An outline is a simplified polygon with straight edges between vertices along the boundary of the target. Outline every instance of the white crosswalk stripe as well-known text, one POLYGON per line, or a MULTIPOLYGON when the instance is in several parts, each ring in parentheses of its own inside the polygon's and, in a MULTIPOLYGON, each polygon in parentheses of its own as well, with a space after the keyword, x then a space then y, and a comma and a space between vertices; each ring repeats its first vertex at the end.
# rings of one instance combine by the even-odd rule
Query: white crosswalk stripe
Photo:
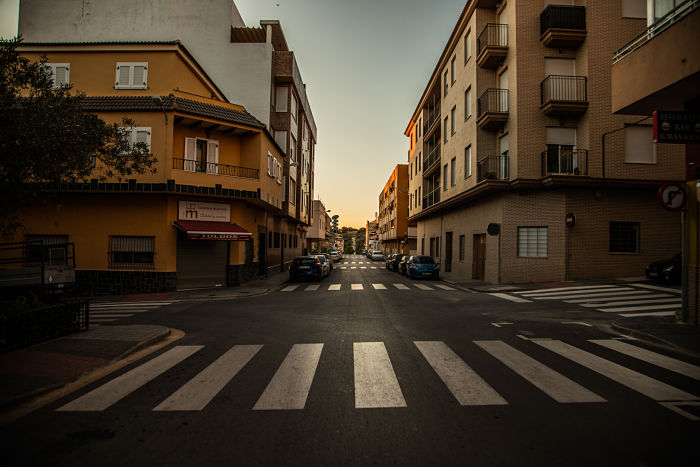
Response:
POLYGON ((453 291, 457 289, 454 288, 446 285, 440 284, 435 284, 436 287, 440 288, 440 289, 453 291))
POLYGON ((337 291, 341 290, 341 284, 331 284, 328 289, 330 291, 337 291))
MULTIPOLYGON (((327 288, 321 284, 312 284, 304 286, 297 284, 284 287, 279 291, 284 292, 314 292, 333 291, 350 290, 356 291, 367 290, 388 290, 387 284, 379 283, 371 283, 366 286, 362 283, 340 284, 330 284, 327 288)), ((434 283, 430 286, 424 284, 412 283, 409 285, 401 283, 394 283, 390 285, 397 290, 407 291, 405 290, 438 291, 434 287, 440 290, 456 291, 459 289, 438 283, 434 283)), ((521 299, 518 297, 508 297, 513 300, 528 302, 528 300, 521 299)))
POLYGON ((319 289, 320 285, 316 284, 312 285, 310 285, 305 288, 304 290, 307 291, 315 291, 319 289))
POLYGON ((392 285, 399 290, 410 290, 410 288, 404 284, 398 283, 392 285))
MULTIPOLYGON (((517 379, 516 384, 529 383, 558 403, 608 403, 603 397, 548 366, 527 353, 527 349, 518 349, 501 340, 478 340, 473 342, 507 370, 502 374, 493 364, 486 365, 488 373, 478 374, 464 358, 442 341, 414 341, 419 354, 444 384, 446 389, 461 406, 508 405, 524 401, 509 401, 491 386, 489 379, 502 379, 504 374, 517 379)), ((184 411, 201 411, 214 403, 217 396, 236 397, 227 386, 249 364, 263 365, 258 360, 271 357, 260 352, 264 345, 234 345, 178 388, 151 410, 161 412, 184 411)), ((250 410, 303 410, 306 406, 321 358, 338 358, 334 353, 324 357, 324 343, 294 344, 283 359, 276 361, 277 369, 250 410)), ((399 408, 408 406, 391 358, 383 342, 354 342, 352 356, 355 408, 399 408)), ((57 411, 104 411, 136 391, 149 394, 143 387, 158 377, 168 385, 166 372, 202 349, 201 345, 177 346, 59 407, 57 411)), ((568 365, 581 365, 617 383, 667 406, 667 402, 700 401, 697 396, 563 341, 546 339, 528 340, 573 362, 568 365)), ((651 364, 695 381, 700 381, 700 367, 622 341, 611 339, 590 339, 603 352, 612 350, 617 355, 631 357, 642 363, 651 364)), ((421 384, 421 379, 412 373, 411 384, 421 384)), ((191 359, 195 368, 199 359, 191 359)))
POLYGON ((298 285, 292 285, 286 287, 281 290, 283 292, 289 292, 293 291, 299 287, 298 285))
POLYGON ((435 290, 430 287, 426 285, 422 284, 415 284, 415 288, 416 287, 422 290, 435 290))
POLYGON ((372 285, 374 289, 379 290, 387 290, 387 288, 382 284, 375 284, 373 283, 372 285))
POLYGON ((121 318, 132 317, 134 314, 145 313, 180 301, 178 300, 170 300, 168 301, 101 301, 91 302, 89 311, 91 316, 89 318, 91 323, 108 323, 116 321, 121 318))
POLYGON ((351 284, 351 290, 362 290, 364 289, 363 284, 362 284, 355 283, 351 284))

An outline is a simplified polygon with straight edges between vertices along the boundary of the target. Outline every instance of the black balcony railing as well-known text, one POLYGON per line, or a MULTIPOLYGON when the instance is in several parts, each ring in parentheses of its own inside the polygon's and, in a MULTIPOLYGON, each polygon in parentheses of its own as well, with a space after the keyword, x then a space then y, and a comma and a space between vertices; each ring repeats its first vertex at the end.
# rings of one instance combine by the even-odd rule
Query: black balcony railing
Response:
POLYGON ((441 155, 441 147, 439 144, 434 148, 432 149, 428 155, 424 157, 423 164, 423 168, 424 172, 433 166, 436 162, 440 161, 441 155))
POLYGON ((554 5, 550 4, 544 9, 540 15, 540 35, 544 34, 549 29, 565 29, 586 30, 585 6, 561 5, 554 5))
POLYGON ((477 56, 481 54, 481 51, 487 47, 508 47, 508 25, 504 24, 488 23, 477 38, 477 56))
POLYGON ((549 102, 562 102, 583 103, 587 103, 587 77, 583 76, 550 75, 541 82, 541 104, 543 105, 549 102))
POLYGON ((438 187, 427 195, 423 197, 423 209, 425 209, 435 204, 439 203, 440 199, 440 191, 439 187, 438 187))
POLYGON ((425 122, 423 128, 423 136, 425 137, 429 130, 436 121, 440 119, 441 113, 439 105, 433 109, 433 110, 429 112, 428 118, 425 122))
POLYGON ((582 149, 575 149, 570 146, 564 145, 547 145, 547 149, 541 153, 542 167, 542 176, 553 174, 556 175, 588 175, 588 150, 582 149))
POLYGON ((479 160, 477 166, 478 182, 485 180, 505 180, 509 178, 508 161, 508 155, 502 155, 500 156, 486 156, 479 160))
POLYGON ((185 159, 173 158, 173 169, 177 169, 186 171, 220 175, 237 177, 242 178, 259 179, 259 169, 244 167, 222 164, 185 159))
POLYGON ((477 102, 477 113, 479 117, 485 113, 508 113, 508 89, 489 88, 479 98, 477 102))

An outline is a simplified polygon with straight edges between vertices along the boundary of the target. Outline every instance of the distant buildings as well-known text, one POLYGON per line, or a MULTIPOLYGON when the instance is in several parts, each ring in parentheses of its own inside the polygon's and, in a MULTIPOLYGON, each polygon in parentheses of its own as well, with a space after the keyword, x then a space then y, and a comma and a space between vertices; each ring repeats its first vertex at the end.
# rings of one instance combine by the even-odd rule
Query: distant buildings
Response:
MULTIPOLYGON (((409 221, 417 223, 417 253, 433 255, 442 265, 442 274, 497 283, 642 276, 648 262, 672 256, 679 250, 681 233, 678 215, 664 209, 656 198, 661 183, 683 179, 682 149, 653 143, 649 109, 630 110, 633 115, 611 114, 611 57, 617 48, 642 32, 646 26, 646 0, 567 2, 468 0, 409 120, 405 133, 409 140, 409 221)), ((638 82, 650 75, 637 73, 628 80, 638 82)))
POLYGON ((380 249, 388 254, 395 253, 408 253, 415 249, 415 229, 409 232, 408 213, 409 196, 408 191, 409 176, 407 164, 398 164, 392 172, 379 197, 378 236, 380 249))
POLYGON ((332 247, 332 243, 333 236, 331 232, 331 219, 327 212, 326 208, 320 200, 313 200, 313 208, 312 223, 309 229, 307 237, 310 246, 309 247, 310 252, 323 252, 332 247))

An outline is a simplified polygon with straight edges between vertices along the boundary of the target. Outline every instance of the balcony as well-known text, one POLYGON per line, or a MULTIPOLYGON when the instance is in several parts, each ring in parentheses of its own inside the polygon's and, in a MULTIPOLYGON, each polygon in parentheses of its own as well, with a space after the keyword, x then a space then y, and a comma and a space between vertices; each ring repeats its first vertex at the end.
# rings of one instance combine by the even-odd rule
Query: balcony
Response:
POLYGON ((185 159, 173 158, 173 169, 181 170, 189 172, 194 172, 243 178, 252 179, 259 179, 259 169, 236 166, 185 159))
POLYGON ((440 202, 440 188, 439 186, 427 195, 423 197, 423 209, 427 209, 427 208, 436 204, 440 202))
POLYGON ((477 164, 477 183, 486 180, 506 180, 509 178, 508 161, 508 155, 502 155, 500 156, 486 156, 479 160, 477 164))
POLYGON ((477 125, 484 130, 496 130, 502 127, 508 119, 508 89, 501 89, 492 88, 486 90, 479 98, 477 102, 477 125))
POLYGON ((586 12, 584 6, 562 5, 553 5, 549 4, 540 15, 540 40, 546 47, 557 48, 577 48, 584 40, 586 36, 586 12))
POLYGON ((508 51, 508 24, 502 24, 488 23, 477 38, 477 63, 480 67, 488 69, 497 68, 504 60, 508 51))
POLYGON ((570 146, 566 145, 547 145, 547 149, 541 153, 542 169, 542 176, 553 175, 572 175, 577 176, 579 175, 588 176, 588 150, 582 149, 574 149, 570 146))
POLYGON ((441 159, 441 147, 439 144, 434 148, 433 148, 427 156, 423 160, 423 176, 426 177, 433 172, 436 167, 439 168, 439 163, 441 159))
POLYGON ((541 109, 547 116, 576 116, 586 112, 588 106, 587 95, 587 78, 583 76, 550 75, 541 82, 541 109))
POLYGON ((441 111, 439 106, 433 109, 433 110, 429 112, 428 118, 425 122, 423 126, 423 138, 427 139, 431 133, 432 134, 435 128, 439 127, 439 123, 441 115, 441 111))

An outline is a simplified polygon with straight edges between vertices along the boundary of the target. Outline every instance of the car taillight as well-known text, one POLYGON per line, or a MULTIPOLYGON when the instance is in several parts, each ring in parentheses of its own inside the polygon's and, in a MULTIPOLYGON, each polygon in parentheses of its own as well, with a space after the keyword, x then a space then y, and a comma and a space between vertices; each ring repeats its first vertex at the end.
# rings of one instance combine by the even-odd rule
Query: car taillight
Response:
POLYGON ((320 268, 321 264, 320 262, 316 262, 315 265, 315 266, 319 266, 320 268))

